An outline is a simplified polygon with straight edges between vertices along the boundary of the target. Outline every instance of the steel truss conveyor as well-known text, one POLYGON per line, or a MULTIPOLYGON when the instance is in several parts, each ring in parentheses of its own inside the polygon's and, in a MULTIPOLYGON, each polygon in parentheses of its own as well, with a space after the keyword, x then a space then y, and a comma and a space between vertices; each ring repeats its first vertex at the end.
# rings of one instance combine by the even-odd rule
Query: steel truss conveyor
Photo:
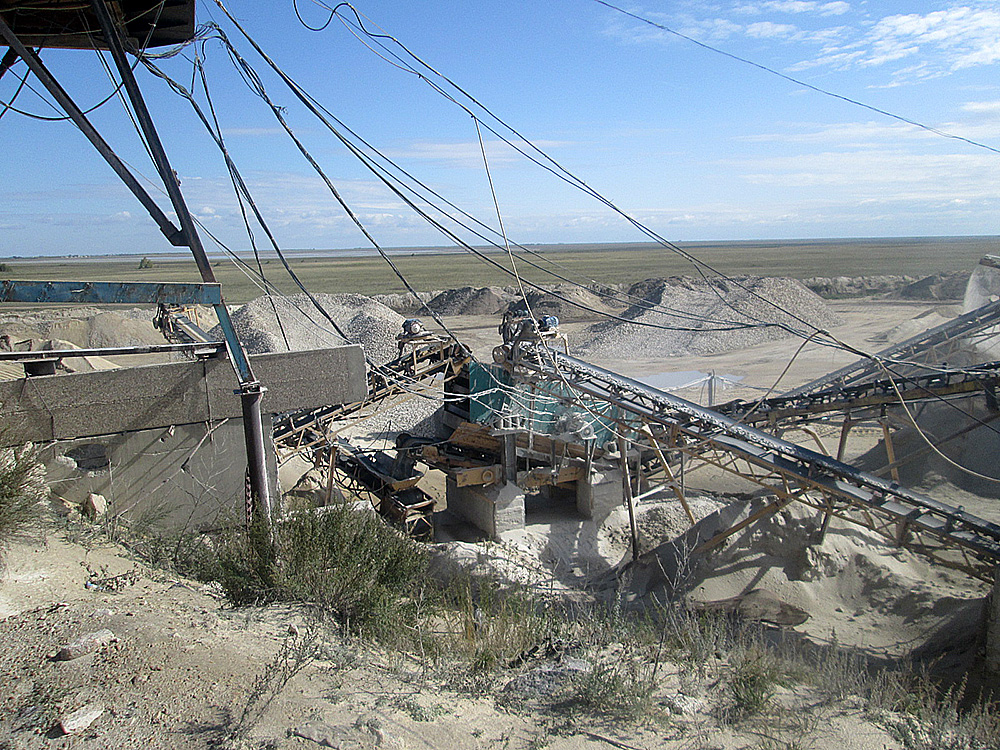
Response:
POLYGON ((797 396, 824 391, 838 387, 845 388, 871 380, 884 378, 886 373, 882 363, 905 362, 902 373, 900 366, 890 364, 894 377, 898 374, 910 375, 922 369, 912 363, 923 361, 933 361, 939 363, 946 360, 957 345, 1000 324, 1000 301, 994 301, 879 352, 870 358, 863 358, 785 393, 784 396, 797 396))
POLYGON ((669 466, 680 456, 688 456, 741 476, 774 492, 776 498, 741 522, 715 535, 698 549, 710 549, 758 519, 775 512, 795 501, 814 507, 824 514, 823 531, 832 515, 873 530, 907 548, 991 583, 1000 560, 1000 526, 868 473, 830 457, 776 437, 714 411, 632 379, 540 346, 533 356, 522 357, 517 366, 526 374, 569 385, 576 394, 611 403, 622 411, 616 426, 639 449, 647 448, 663 457, 664 471, 670 476, 669 466))
POLYGON ((277 448, 290 452, 307 451, 327 444, 326 428, 333 422, 345 419, 363 409, 380 404, 393 397, 405 394, 419 388, 428 379, 443 376, 446 381, 455 376, 468 359, 468 351, 460 343, 431 340, 427 342, 415 342, 411 351, 381 366, 370 366, 367 373, 368 391, 365 401, 321 407, 317 409, 294 412, 276 417, 273 424, 273 436, 277 448))
POLYGON ((903 402, 912 403, 967 398, 984 395, 991 410, 998 411, 997 386, 1000 381, 1000 361, 976 365, 966 370, 953 372, 940 372, 912 377, 874 380, 851 386, 798 394, 778 396, 756 401, 733 401, 715 406, 713 410, 747 424, 767 423, 773 425, 807 422, 827 418, 834 412, 846 412, 855 413, 880 409, 903 402))

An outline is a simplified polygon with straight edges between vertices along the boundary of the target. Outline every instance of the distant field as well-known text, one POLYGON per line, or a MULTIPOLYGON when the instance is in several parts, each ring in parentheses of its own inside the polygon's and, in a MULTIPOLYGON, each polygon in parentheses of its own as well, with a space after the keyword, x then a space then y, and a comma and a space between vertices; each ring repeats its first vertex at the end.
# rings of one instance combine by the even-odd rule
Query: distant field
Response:
MULTIPOLYGON (((698 243, 679 243, 681 248, 724 273, 806 278, 813 276, 904 274, 920 276, 940 272, 973 268, 983 254, 1000 254, 1000 238, 994 237, 698 243)), ((516 253, 517 267, 523 278, 539 284, 553 284, 560 280, 528 264, 535 264, 582 283, 594 278, 604 283, 634 282, 646 278, 696 274, 692 265, 672 251, 651 244, 547 245, 539 251, 542 258, 516 253)), ((11 271, 0 273, 0 278, 50 280, 196 281, 199 277, 193 261, 159 260, 152 254, 153 268, 138 269, 139 258, 97 260, 33 261, 29 259, 4 260, 11 271)), ((331 293, 348 292, 370 294, 406 291, 381 257, 295 258, 290 263, 310 291, 331 293)), ((404 250, 391 253, 398 268, 416 289, 424 291, 463 286, 511 285, 515 281, 508 275, 468 254, 410 254, 404 250)), ((212 262, 228 303, 241 303, 257 296, 262 292, 230 261, 212 262)), ((271 257, 263 266, 267 278, 288 294, 297 291, 278 259, 271 257)), ((493 252, 488 256, 509 269, 507 255, 493 252)))

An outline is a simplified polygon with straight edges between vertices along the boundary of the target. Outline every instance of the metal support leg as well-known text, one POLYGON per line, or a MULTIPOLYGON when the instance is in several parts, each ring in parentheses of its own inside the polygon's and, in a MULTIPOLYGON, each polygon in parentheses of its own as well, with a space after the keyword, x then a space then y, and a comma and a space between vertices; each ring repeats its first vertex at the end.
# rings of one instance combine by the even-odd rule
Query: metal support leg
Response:
POLYGON ((0 17, 0 36, 7 45, 23 59, 34 76, 38 79, 111 167, 126 186, 146 209, 170 243, 175 246, 185 246, 187 243, 181 231, 174 226, 94 127, 68 94, 60 85, 33 51, 25 47, 6 23, 0 17))
MULTIPOLYGON (((178 179, 170 164, 127 59, 120 31, 112 17, 105 0, 92 0, 92 5, 100 25, 103 36, 117 68, 156 167, 181 226, 185 243, 189 245, 204 282, 216 282, 215 276, 180 188, 178 179)), ((270 520, 271 497, 267 477, 260 405, 260 399, 265 390, 256 380, 232 324, 224 303, 215 308, 226 339, 232 363, 240 382, 240 393, 242 404, 251 491, 255 507, 265 522, 270 520)))

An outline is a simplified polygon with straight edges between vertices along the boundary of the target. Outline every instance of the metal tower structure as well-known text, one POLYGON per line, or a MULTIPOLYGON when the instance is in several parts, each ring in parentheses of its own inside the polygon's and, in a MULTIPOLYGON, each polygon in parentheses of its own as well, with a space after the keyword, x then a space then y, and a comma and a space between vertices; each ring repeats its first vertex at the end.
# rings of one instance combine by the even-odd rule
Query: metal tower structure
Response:
MULTIPOLYGON (((91 0, 88 6, 72 0, 48 0, 43 3, 26 3, 21 0, 0 0, 0 40, 9 47, 0 66, 0 76, 20 57, 31 71, 144 207, 172 245, 190 248, 204 283, 218 284, 192 217, 127 58, 127 54, 140 55, 145 47, 182 43, 194 36, 194 0, 91 0), (175 226, 150 196, 45 65, 32 47, 109 50, 180 226, 175 226)), ((237 335, 221 295, 214 307, 225 336, 228 353, 238 379, 247 450, 249 486, 255 518, 266 521, 270 520, 271 495, 266 472, 265 449, 260 402, 266 390, 256 378, 237 335)))

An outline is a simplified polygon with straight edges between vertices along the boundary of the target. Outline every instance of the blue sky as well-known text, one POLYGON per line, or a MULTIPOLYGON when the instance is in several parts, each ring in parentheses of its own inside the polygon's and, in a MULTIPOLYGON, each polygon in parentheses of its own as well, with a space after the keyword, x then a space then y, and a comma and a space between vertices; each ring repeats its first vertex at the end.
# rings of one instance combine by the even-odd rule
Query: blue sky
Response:
MULTIPOLYGON (((881 236, 999 234, 1000 155, 931 133, 808 90, 617 13, 591 0, 550 0, 546 2, 357 0, 354 7, 477 98, 594 189, 672 241, 881 236)), ((1000 149, 1000 4, 988 3, 737 0, 733 2, 622 2, 621 7, 704 42, 820 87, 1000 149)), ((453 202, 495 228, 497 220, 472 118, 421 81, 376 57, 335 18, 323 32, 310 32, 297 20, 291 2, 229 0, 229 7, 278 64, 352 129, 453 202)), ((0 256, 171 250, 147 215, 70 123, 33 120, 9 110, 0 120, 0 256)), ((283 248, 354 248, 367 244, 261 102, 243 83, 219 42, 204 45, 206 71, 228 146, 283 248)), ((484 131, 497 197, 509 237, 521 243, 640 241, 645 238, 607 208, 539 168, 484 131)), ((397 200, 294 100, 214 5, 199 0, 198 21, 216 20, 258 72, 273 99, 364 224, 384 247, 449 244, 397 200)), ((189 203, 204 225, 236 249, 249 247, 222 161, 188 105, 142 69, 138 75, 189 203)), ((88 108, 114 89, 94 52, 47 50, 42 56, 79 103, 88 108)), ((122 156, 148 177, 154 172, 120 104, 114 99, 93 113, 93 120, 122 156)), ((181 56, 159 63, 171 76, 190 84, 192 63, 181 56)), ((15 105, 38 114, 55 114, 46 103, 25 89, 15 105)), ((0 82, 0 97, 9 101, 25 68, 19 63, 0 82)), ((329 14, 309 0, 298 0, 304 20, 320 26, 329 14)))

